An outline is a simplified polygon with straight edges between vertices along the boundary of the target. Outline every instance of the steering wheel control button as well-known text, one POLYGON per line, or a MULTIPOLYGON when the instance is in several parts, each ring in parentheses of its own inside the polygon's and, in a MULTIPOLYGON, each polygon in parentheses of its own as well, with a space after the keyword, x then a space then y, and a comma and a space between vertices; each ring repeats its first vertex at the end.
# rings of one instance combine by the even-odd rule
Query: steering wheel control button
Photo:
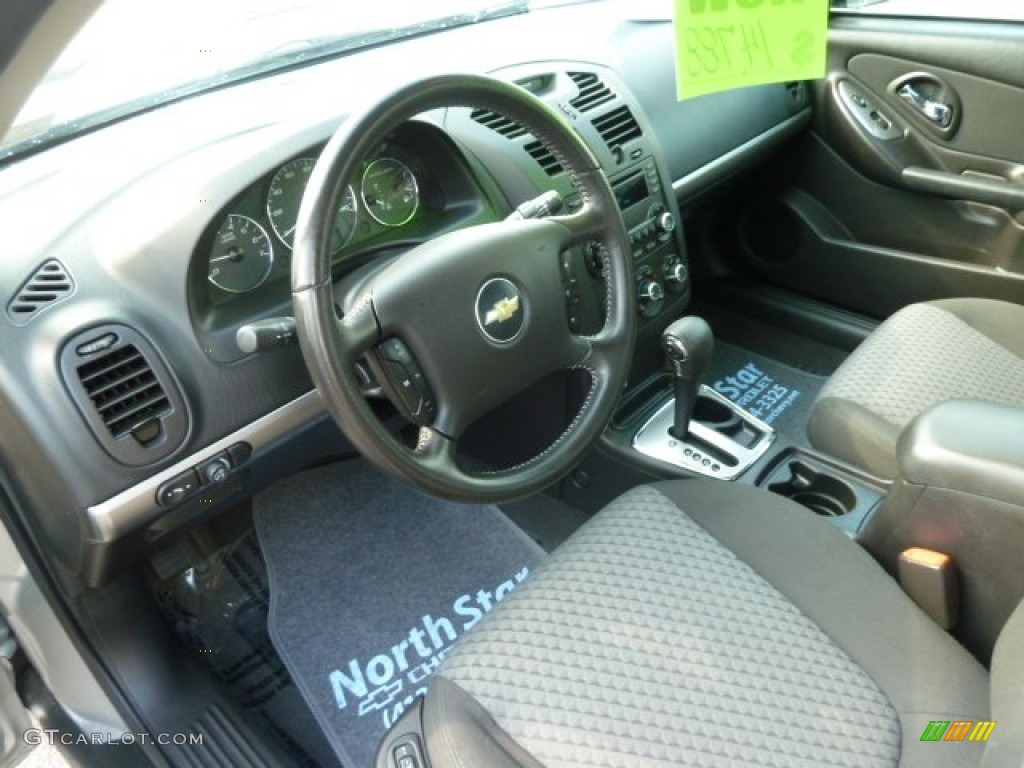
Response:
POLYGON ((436 403, 426 378, 417 362, 405 344, 399 338, 389 338, 377 346, 378 356, 390 388, 397 398, 411 420, 419 425, 427 425, 432 422, 436 412, 436 403))
POLYGON ((481 287, 476 300, 476 317, 478 326, 486 338, 498 344, 509 344, 519 337, 525 325, 525 309, 523 299, 518 289, 510 280, 503 278, 492 278, 481 287))
POLYGON ((161 485, 156 493, 157 503, 163 507, 173 507, 183 502, 199 490, 201 486, 196 472, 190 469, 161 485))

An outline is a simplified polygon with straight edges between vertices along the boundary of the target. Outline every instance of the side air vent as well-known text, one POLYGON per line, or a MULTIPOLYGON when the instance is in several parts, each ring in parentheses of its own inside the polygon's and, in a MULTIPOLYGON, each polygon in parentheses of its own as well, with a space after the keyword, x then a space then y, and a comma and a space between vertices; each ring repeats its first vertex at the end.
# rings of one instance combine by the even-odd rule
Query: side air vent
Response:
POLYGON ((170 404, 165 392, 149 364, 134 345, 126 344, 115 351, 86 363, 78 368, 78 376, 86 393, 112 437, 117 439, 129 434, 138 426, 166 415, 170 410, 170 404))
POLYGON ((594 126, 608 147, 612 149, 642 136, 642 131, 640 127, 628 106, 623 106, 597 117, 593 121, 594 126))
POLYGON ((541 167, 547 175, 553 177, 558 175, 564 171, 561 164, 550 151, 548 148, 539 141, 533 141, 526 145, 525 149, 541 167))
POLYGON ((137 466, 153 463, 173 453, 183 442, 189 431, 190 417, 178 383, 164 360, 141 334, 125 325, 110 324, 80 333, 66 343, 61 352, 61 368, 65 383, 77 407, 96 438, 113 457, 123 463, 137 466))
POLYGON ((581 112, 586 112, 615 99, 615 95, 595 73, 571 72, 568 74, 578 87, 580 92, 578 96, 570 101, 571 105, 581 112))
POLYGON ((518 138, 526 135, 527 131, 517 123, 502 115, 489 110, 477 109, 472 111, 470 116, 472 120, 510 139, 518 138))
POLYGON ((59 261, 52 259, 42 264, 36 271, 22 286, 8 305, 7 312, 10 319, 15 325, 25 325, 46 307, 69 297, 73 292, 75 286, 70 274, 59 261))

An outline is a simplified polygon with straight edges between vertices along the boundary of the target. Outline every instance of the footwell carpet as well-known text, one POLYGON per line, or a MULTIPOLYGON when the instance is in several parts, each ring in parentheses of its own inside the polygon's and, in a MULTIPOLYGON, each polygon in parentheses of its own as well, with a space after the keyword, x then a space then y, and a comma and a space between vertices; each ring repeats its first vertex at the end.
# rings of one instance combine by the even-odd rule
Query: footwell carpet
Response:
POLYGON ((543 551, 495 507, 452 504, 422 495, 383 475, 361 460, 310 470, 278 484, 255 499, 254 516, 269 575, 271 598, 269 624, 270 637, 345 768, 369 767, 379 741, 387 729, 425 688, 428 680, 457 638, 470 629, 499 601, 516 587, 544 557, 543 551))
POLYGON ((806 428, 812 404, 827 378, 802 371, 728 343, 716 340, 711 364, 704 381, 722 395, 743 407, 753 415, 768 423, 797 443, 807 444, 806 428))

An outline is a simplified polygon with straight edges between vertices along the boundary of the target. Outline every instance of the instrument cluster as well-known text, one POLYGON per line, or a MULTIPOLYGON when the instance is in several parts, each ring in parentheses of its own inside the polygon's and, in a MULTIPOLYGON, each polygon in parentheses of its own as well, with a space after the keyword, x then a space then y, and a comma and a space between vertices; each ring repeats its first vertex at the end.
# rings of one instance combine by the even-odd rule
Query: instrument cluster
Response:
MULTIPOLYGON (((207 279, 217 299, 253 292, 268 282, 288 274, 300 204, 318 156, 315 149, 289 160, 239 195, 214 224, 214 230, 205 253, 207 279)), ((364 162, 357 179, 346 187, 334 221, 332 249, 336 260, 406 237, 433 211, 443 207, 445 201, 430 193, 436 184, 427 165, 418 154, 398 144, 384 143, 364 162)))

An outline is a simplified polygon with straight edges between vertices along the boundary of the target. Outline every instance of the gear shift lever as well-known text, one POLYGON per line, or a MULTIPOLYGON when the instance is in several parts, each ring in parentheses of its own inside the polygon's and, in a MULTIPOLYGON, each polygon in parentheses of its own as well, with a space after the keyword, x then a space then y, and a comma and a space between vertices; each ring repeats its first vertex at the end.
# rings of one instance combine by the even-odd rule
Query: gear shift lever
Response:
POLYGON ((694 316, 686 316, 674 322, 663 331, 661 338, 662 345, 673 370, 675 389, 675 404, 674 421, 671 433, 676 439, 685 440, 703 377, 709 364, 714 344, 712 330, 704 319, 694 316))

